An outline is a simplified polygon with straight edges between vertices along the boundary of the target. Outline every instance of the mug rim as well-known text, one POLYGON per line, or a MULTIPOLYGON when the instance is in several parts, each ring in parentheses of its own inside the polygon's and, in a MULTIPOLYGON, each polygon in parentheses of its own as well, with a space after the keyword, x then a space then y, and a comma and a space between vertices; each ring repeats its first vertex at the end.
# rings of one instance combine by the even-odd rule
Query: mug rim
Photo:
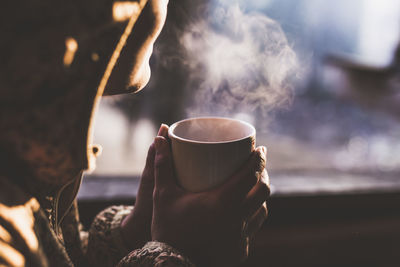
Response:
POLYGON ((252 137, 255 138, 256 132, 256 131, 255 127, 251 124, 247 122, 237 119, 224 117, 212 116, 207 116, 203 117, 197 117, 189 118, 178 121, 174 123, 170 126, 168 131, 168 135, 170 139, 174 139, 178 141, 186 143, 199 144, 215 144, 213 145, 221 144, 225 144, 232 143, 240 141, 245 140, 252 137), (199 120, 203 120, 205 119, 217 119, 229 121, 233 121, 238 122, 247 126, 251 131, 251 133, 243 137, 235 139, 224 141, 199 141, 185 138, 178 136, 174 133, 175 128, 180 124, 189 121, 199 120))

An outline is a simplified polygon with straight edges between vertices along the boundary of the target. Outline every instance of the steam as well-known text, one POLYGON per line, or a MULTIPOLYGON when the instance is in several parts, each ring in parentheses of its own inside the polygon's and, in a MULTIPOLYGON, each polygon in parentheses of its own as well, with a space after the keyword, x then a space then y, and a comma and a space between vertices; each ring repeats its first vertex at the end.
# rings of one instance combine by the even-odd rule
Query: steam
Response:
POLYGON ((238 114, 257 114, 266 117, 268 112, 275 108, 284 106, 290 103, 292 92, 291 82, 296 72, 297 66, 297 58, 278 23, 262 14, 256 13, 244 13, 239 6, 239 4, 229 5, 218 3, 205 18, 192 23, 182 35, 180 41, 187 54, 187 67, 191 76, 189 87, 196 89, 193 95, 193 103, 187 111, 189 117, 207 115, 234 116, 238 114))

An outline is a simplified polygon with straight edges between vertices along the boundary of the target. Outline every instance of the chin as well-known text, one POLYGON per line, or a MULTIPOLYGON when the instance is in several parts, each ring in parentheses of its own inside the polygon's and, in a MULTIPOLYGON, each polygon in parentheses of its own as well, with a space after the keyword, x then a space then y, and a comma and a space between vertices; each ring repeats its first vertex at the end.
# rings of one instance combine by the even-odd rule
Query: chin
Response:
POLYGON ((130 81, 129 85, 127 89, 127 93, 136 93, 142 90, 148 83, 150 79, 151 75, 151 70, 149 65, 147 63, 145 67, 144 67, 139 75, 132 75, 130 81))
MULTIPOLYGON (((133 72, 130 76, 127 83, 120 83, 122 82, 115 83, 115 79, 110 83, 107 86, 102 96, 125 94, 136 93, 142 90, 148 83, 150 79, 151 73, 150 65, 146 64, 146 65, 142 66, 139 71, 133 72)), ((122 77, 119 81, 124 80, 122 77)))

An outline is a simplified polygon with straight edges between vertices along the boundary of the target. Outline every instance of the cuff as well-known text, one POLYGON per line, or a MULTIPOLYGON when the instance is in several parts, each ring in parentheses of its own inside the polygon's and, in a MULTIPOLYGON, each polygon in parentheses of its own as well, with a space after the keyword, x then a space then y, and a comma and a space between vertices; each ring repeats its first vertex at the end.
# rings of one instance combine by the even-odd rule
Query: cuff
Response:
POLYGON ((133 208, 132 206, 113 206, 106 209, 97 215, 92 224, 89 233, 89 238, 87 256, 90 263, 94 266, 115 266, 119 260, 130 252, 126 247, 123 240, 120 227, 123 219, 128 215, 129 215, 133 208))
POLYGON ((125 206, 120 206, 115 208, 117 208, 117 210, 112 221, 111 220, 110 230, 110 234, 112 242, 115 246, 121 253, 121 254, 126 255, 130 252, 126 246, 122 236, 121 228, 121 224, 124 218, 130 214, 133 209, 133 207, 125 206))
POLYGON ((137 266, 148 267, 155 267, 153 266, 162 267, 194 267, 195 265, 186 257, 182 255, 179 251, 167 244, 161 242, 153 241, 147 243, 143 248, 135 250, 121 260, 117 267, 137 266))

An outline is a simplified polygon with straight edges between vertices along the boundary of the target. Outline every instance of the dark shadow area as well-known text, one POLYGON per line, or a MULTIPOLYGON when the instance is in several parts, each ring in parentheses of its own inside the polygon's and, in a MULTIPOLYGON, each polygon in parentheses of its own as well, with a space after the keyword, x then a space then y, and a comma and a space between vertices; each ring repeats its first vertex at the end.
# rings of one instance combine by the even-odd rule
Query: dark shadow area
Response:
MULTIPOLYGON (((269 217, 263 228, 257 235, 250 250, 250 256, 248 260, 243 266, 329 266, 399 266, 400 262, 398 255, 398 240, 400 240, 400 193, 394 187, 392 192, 359 192, 355 191, 342 194, 307 194, 299 195, 292 191, 292 194, 276 193, 272 195, 269 201, 269 217)), ((84 180, 79 201, 80 215, 83 223, 87 229, 95 215, 103 209, 111 205, 133 205, 138 183, 138 177, 130 179, 114 177, 113 179, 88 177, 84 180), (119 190, 119 196, 114 192, 118 187, 125 190, 119 190)))

